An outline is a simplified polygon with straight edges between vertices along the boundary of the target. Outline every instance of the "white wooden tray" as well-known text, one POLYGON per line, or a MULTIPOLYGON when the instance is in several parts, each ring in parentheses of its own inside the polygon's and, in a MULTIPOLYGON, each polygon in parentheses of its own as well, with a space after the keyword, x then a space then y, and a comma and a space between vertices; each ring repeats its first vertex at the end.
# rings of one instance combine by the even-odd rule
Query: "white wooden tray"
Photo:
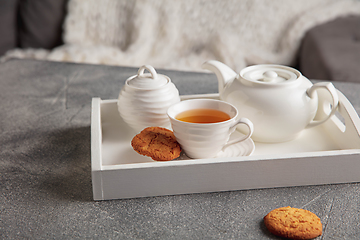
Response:
MULTIPOLYGON (((139 155, 132 149, 130 142, 135 134, 122 120, 117 110, 117 100, 102 100, 98 98, 92 98, 91 129, 91 160, 93 192, 93 200, 100 200, 141 197, 223 191, 265 188, 328 184, 337 183, 360 182, 360 139, 359 134, 360 120, 352 105, 342 93, 338 92, 340 100, 338 114, 325 123, 317 127, 304 130, 300 137, 290 142, 273 144, 255 143, 255 150, 252 156, 221 158, 181 160, 176 160, 165 162, 156 162, 147 157, 139 155)), ((197 98, 218 98, 217 94, 182 96, 182 99, 197 98)), ((328 111, 327 102, 319 102, 319 118, 328 111)))

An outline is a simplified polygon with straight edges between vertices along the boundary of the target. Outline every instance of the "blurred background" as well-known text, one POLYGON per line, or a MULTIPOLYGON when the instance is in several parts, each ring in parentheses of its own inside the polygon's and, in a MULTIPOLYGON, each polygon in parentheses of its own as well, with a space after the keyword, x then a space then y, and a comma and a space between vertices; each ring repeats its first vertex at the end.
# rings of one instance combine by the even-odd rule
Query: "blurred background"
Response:
POLYGON ((200 64, 211 59, 215 59, 228 65, 236 71, 250 65, 266 63, 281 64, 296 67, 307 77, 313 79, 360 82, 360 0, 224 0, 189 0, 177 1, 153 0, 0 0, 0 58, 2 62, 15 58, 37 59, 41 60, 140 67, 145 64, 150 64, 157 68, 192 71, 204 71, 200 64))

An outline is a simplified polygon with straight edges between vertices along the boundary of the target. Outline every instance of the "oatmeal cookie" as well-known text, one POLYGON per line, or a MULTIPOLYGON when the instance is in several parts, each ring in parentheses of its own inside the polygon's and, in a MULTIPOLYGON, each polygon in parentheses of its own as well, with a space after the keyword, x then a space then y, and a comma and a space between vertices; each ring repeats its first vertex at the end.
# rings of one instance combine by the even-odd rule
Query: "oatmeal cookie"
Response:
POLYGON ((173 132, 165 128, 157 127, 148 127, 143 130, 132 139, 131 144, 135 151, 142 155, 148 156, 157 161, 168 161, 176 158, 180 156, 181 149, 179 143, 177 142, 173 132))
POLYGON ((320 236, 322 233, 322 225, 320 219, 313 213, 307 210, 295 208, 287 207, 282 207, 271 211, 264 217, 264 221, 265 225, 269 231, 275 235, 282 237, 294 239, 311 239, 320 236))

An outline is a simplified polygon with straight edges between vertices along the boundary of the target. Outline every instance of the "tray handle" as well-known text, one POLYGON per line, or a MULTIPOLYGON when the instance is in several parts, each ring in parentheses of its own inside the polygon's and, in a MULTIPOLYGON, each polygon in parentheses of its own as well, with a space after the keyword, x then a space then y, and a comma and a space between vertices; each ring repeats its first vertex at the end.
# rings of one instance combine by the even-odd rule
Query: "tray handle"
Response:
MULTIPOLYGON (((329 119, 329 121, 325 122, 323 125, 333 138, 334 141, 338 144, 341 149, 360 148, 360 120, 358 115, 352 104, 350 102, 338 89, 337 91, 339 98, 339 103, 338 108, 336 114, 329 119)), ((320 119, 326 117, 330 113, 331 109, 331 100, 326 92, 318 90, 319 98, 319 102, 318 111, 316 117, 320 119)))

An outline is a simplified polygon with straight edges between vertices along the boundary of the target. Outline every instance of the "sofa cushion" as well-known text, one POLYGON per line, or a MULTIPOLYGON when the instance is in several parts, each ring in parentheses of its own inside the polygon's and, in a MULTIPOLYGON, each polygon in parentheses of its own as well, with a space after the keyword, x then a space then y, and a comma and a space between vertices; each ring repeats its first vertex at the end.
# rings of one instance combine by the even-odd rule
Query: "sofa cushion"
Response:
POLYGON ((299 57, 299 69, 306 77, 314 79, 327 80, 347 81, 360 82, 360 15, 356 16, 342 17, 321 25, 314 27, 306 33, 301 45, 299 57))
POLYGON ((17 12, 18 0, 0 0, 0 31, 1 35, 0 40, 0 56, 4 54, 6 51, 11 49, 17 46, 17 32, 16 28, 17 22, 17 12))
POLYGON ((41 48, 50 49, 62 44, 62 27, 66 12, 66 8, 67 0, 20 0, 19 17, 19 47, 24 48, 41 48))

